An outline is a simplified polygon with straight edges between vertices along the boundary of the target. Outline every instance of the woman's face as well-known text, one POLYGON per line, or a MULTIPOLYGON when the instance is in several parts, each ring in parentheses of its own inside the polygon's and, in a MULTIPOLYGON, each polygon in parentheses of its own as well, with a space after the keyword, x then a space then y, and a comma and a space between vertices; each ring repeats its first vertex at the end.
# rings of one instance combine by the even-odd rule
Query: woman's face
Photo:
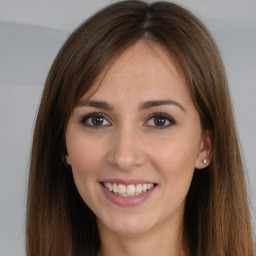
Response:
POLYGON ((84 95, 71 115, 66 130, 66 142, 68 154, 65 159, 71 165, 75 183, 82 198, 95 214, 97 218, 99 229, 104 228, 120 234, 133 234, 142 233, 174 223, 182 223, 185 201, 195 168, 204 168, 203 159, 207 157, 207 149, 209 145, 209 139, 201 130, 199 115, 193 103, 183 77, 176 67, 175 61, 165 49, 156 45, 149 45, 144 42, 138 42, 122 54, 108 69, 104 76, 84 95))

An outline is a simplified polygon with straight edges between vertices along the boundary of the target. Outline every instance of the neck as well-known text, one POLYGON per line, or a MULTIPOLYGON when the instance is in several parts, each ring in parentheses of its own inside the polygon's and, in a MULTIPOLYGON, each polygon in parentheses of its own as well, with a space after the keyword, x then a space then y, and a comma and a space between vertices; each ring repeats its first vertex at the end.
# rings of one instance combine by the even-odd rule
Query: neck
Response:
POLYGON ((141 234, 135 234, 130 235, 126 234, 118 234, 112 231, 99 221, 98 222, 99 231, 101 242, 101 247, 98 256, 139 256, 143 255, 152 256, 158 255, 165 256, 185 256, 183 237, 183 230, 182 223, 181 219, 178 225, 176 221, 172 226, 170 223, 163 222, 161 226, 141 234))

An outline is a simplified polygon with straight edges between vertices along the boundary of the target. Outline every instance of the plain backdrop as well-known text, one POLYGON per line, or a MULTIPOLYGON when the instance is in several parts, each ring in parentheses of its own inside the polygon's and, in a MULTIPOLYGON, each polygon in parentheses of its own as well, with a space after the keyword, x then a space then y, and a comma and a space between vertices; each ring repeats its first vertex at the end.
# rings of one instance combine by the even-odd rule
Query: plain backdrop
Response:
MULTIPOLYGON (((107 4, 116 1, 98 0, 93 1, 85 0, 0 0, 0 256, 25 256, 24 243, 24 218, 26 199, 26 187, 30 149, 34 123, 45 79, 51 64, 60 47, 69 34, 84 20, 95 11, 107 4)), ((175 1, 187 7, 203 21, 212 33, 221 51, 227 71, 233 102, 239 136, 248 175, 248 188, 252 206, 256 209, 256 113, 256 0, 182 0, 175 1)), ((253 211, 253 219, 255 223, 255 211, 253 211)))

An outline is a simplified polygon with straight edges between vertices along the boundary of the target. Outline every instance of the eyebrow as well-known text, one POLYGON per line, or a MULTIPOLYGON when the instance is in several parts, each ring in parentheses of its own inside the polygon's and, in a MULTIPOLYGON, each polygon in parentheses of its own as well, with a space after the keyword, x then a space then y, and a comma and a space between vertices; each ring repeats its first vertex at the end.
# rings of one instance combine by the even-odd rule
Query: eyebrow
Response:
MULTIPOLYGON (((184 112, 186 112, 185 108, 179 103, 173 100, 169 99, 165 99, 161 100, 155 100, 147 101, 143 103, 139 106, 139 110, 144 110, 149 108, 156 107, 164 105, 173 105, 178 107, 184 112)), ((104 101, 100 101, 88 100, 87 99, 80 101, 78 104, 79 107, 91 107, 108 110, 113 110, 113 107, 108 103, 104 101)))
POLYGON ((104 101, 98 101, 88 100, 86 99, 81 101, 78 104, 79 107, 92 107, 102 109, 109 110, 113 110, 113 107, 108 103, 104 101))
POLYGON ((148 108, 160 106, 165 105, 173 105, 178 107, 184 112, 186 112, 185 108, 179 103, 173 100, 169 99, 164 99, 162 100, 154 100, 145 102, 140 105, 140 110, 148 109, 148 108))

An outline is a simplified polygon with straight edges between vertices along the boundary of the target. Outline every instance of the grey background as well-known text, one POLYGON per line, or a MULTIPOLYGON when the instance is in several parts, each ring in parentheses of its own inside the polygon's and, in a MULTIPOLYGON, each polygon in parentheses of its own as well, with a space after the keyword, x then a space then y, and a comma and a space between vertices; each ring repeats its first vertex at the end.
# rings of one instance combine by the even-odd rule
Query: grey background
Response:
MULTIPOLYGON (((85 19, 95 11, 107 4, 116 1, 98 0, 93 1, 85 0, 0 0, 0 256, 24 256, 24 219, 26 196, 26 186, 28 170, 29 155, 34 122, 45 78, 52 62, 58 50, 68 35, 72 31, 85 19)), ((248 187, 251 203, 256 210, 256 152, 255 148, 256 142, 256 81, 256 0, 181 0, 177 2, 191 9, 207 26, 212 33, 221 51, 226 67, 230 85, 237 125, 245 162, 248 172, 248 187)), ((253 219, 255 224, 255 210, 253 210, 253 219)))

